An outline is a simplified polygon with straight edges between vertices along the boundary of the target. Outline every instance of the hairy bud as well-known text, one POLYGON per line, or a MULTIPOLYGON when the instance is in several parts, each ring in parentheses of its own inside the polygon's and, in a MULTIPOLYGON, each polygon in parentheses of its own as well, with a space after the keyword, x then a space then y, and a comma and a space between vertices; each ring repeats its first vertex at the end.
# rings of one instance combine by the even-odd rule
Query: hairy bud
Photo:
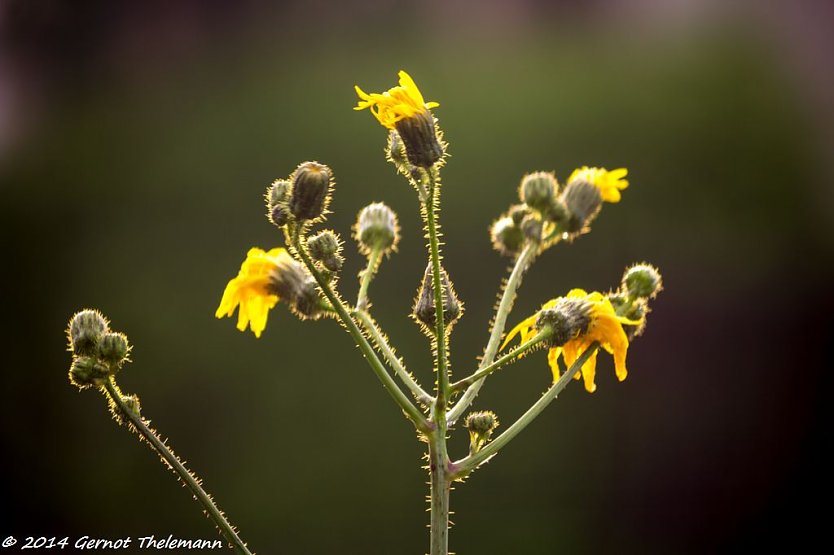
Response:
POLYGON ((366 255, 370 254, 373 250, 378 249, 385 253, 395 251, 399 238, 399 227, 396 213, 389 207, 383 203, 374 203, 365 207, 359 212, 354 229, 354 236, 359 244, 360 251, 366 255))
POLYGON ((562 194, 562 200, 567 208, 568 216, 565 227, 569 233, 577 233, 585 230, 599 212, 603 200, 599 188, 584 179, 575 179, 569 182, 562 194))
POLYGON ((545 214, 550 208, 556 196, 558 188, 558 183, 552 172, 534 172, 523 177, 519 188, 519 196, 521 201, 531 208, 545 214))
MULTIPOLYGON (((416 297, 412 315, 424 328, 429 333, 433 334, 436 323, 436 316, 432 266, 430 262, 426 268, 421 286, 416 297)), ((463 307, 457 296, 445 270, 441 268, 441 285, 443 292, 443 316, 447 331, 459 319, 463 311, 463 307)))
POLYGON ((124 333, 110 332, 103 335, 98 350, 99 358, 110 367, 115 369, 121 366, 124 361, 126 361, 131 348, 124 333))
POLYGON ((315 220, 323 216, 330 201, 330 194, 332 187, 332 176, 330 168, 325 165, 314 162, 303 162, 295 171, 291 177, 292 183, 292 192, 289 202, 289 210, 298 221, 315 220))
POLYGON ((634 265, 626 270, 623 276, 622 283, 623 288, 631 295, 638 298, 654 298, 662 288, 662 278, 657 268, 649 264, 644 263, 634 265))
POLYGON ((490 234, 493 248, 503 255, 508 256, 516 256, 522 249, 524 242, 524 234, 520 227, 514 222, 513 218, 509 216, 505 216, 495 221, 490 229, 490 234))
POLYGON ((100 312, 90 309, 86 309, 75 314, 71 319, 68 330, 68 336, 71 350, 77 355, 92 355, 96 353, 103 334, 108 331, 109 327, 107 321, 100 312))
POLYGON ((412 116, 402 119, 394 124, 397 131, 404 145, 407 158, 412 165, 424 168, 429 168, 442 158, 444 151, 438 136, 433 115, 429 110, 422 110, 412 116))
POLYGON ((468 414, 464 421, 464 427, 469 431, 470 439, 470 454, 478 453, 489 441, 493 432, 500 424, 496 415, 491 411, 479 411, 468 414))

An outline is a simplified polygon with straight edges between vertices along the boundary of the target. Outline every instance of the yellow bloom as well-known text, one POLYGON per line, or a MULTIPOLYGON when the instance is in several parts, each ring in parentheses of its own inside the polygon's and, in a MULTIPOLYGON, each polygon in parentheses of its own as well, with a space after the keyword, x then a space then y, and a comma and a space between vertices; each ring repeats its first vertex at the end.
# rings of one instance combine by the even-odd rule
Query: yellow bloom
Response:
POLYGON ((359 86, 355 86, 356 92, 360 99, 354 110, 369 108, 380 124, 389 129, 395 129, 395 124, 404 119, 411 118, 418 114, 426 112, 430 109, 440 105, 436 102, 425 102, 421 93, 411 77, 404 71, 399 71, 399 86, 394 87, 383 93, 365 93, 359 86))
POLYGON ((260 337, 266 325, 269 310, 277 304, 279 298, 270 286, 270 276, 280 265, 294 262, 284 248, 274 248, 267 252, 259 248, 250 248, 237 276, 229 281, 224 291, 222 299, 215 314, 216 318, 230 317, 239 305, 237 328, 244 332, 248 325, 256 337, 260 337))
MULTIPOLYGON (((627 376, 626 357, 629 341, 623 329, 622 324, 637 325, 641 323, 618 315, 607 297, 597 292, 588 293, 580 289, 574 289, 566 296, 551 300, 544 304, 541 310, 556 308, 560 301, 573 299, 587 303, 587 328, 573 331, 570 338, 562 345, 553 345, 548 352, 548 362, 552 372, 554 382, 559 379, 558 357, 562 355, 565 365, 569 368, 594 341, 598 342, 602 348, 613 355, 617 377, 621 382, 627 376)), ((502 350, 516 335, 520 335, 522 344, 537 334, 536 324, 539 312, 523 321, 510 331, 502 346, 502 350)), ((574 376, 578 379, 583 376, 586 390, 593 393, 595 387, 596 351, 583 365, 580 371, 574 376)))
POLYGON ((569 177, 567 182, 569 183, 575 179, 582 179, 596 186, 600 191, 603 200, 612 203, 616 203, 620 201, 621 197, 620 191, 628 187, 629 183, 625 178, 628 172, 627 168, 620 168, 609 171, 603 168, 583 166, 584 167, 575 170, 569 177))

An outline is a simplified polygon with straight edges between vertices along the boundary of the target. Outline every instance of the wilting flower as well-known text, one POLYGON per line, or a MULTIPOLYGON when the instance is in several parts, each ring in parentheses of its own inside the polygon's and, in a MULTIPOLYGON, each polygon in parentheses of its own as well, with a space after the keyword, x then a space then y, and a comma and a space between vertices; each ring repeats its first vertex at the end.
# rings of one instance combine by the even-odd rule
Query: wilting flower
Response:
MULTIPOLYGON (((549 323, 546 317, 551 316, 554 323, 554 340, 548 354, 548 362, 552 372, 554 382, 559 379, 560 372, 557 358, 562 355, 565 365, 569 368, 587 348, 596 342, 614 357, 616 374, 620 382, 627 377, 626 357, 629 341, 622 324, 637 325, 642 323, 617 315, 611 303, 606 296, 597 292, 588 293, 580 289, 574 289, 565 296, 554 299, 544 304, 539 312, 521 322, 510 331, 502 347, 506 346, 515 336, 520 334, 522 344, 536 335, 544 322, 549 323)), ((597 388, 594 383, 597 351, 595 351, 576 374, 575 378, 583 377, 586 390, 591 393, 597 388)))
POLYGON ((602 200, 611 203, 616 203, 620 201, 621 195, 620 191, 628 187, 628 181, 624 179, 628 172, 627 168, 620 168, 609 171, 603 168, 583 166, 572 173, 567 181, 568 184, 575 180, 583 180, 592 184, 598 188, 601 194, 602 200))
POLYGON ((279 298, 272 284, 276 270, 282 266, 297 264, 284 248, 274 248, 267 252, 259 248, 250 248, 237 276, 228 282, 219 306, 215 314, 216 318, 230 317, 239 305, 237 328, 244 332, 248 325, 256 337, 260 337, 266 325, 269 310, 277 304, 279 298))
POLYGON ((405 147, 407 157, 410 163, 418 167, 429 168, 443 157, 443 147, 438 139, 433 116, 430 110, 440 105, 436 102, 426 102, 412 78, 404 71, 399 71, 399 86, 394 87, 383 93, 365 93, 360 87, 354 86, 360 100, 354 110, 362 110, 368 108, 381 125, 398 133, 405 147))

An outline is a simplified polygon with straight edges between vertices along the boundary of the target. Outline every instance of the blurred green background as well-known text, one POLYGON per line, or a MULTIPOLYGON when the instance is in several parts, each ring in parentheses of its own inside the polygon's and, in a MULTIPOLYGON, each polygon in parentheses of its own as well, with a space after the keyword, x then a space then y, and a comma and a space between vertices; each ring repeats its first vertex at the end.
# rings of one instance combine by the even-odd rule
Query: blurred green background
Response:
MULTIPOLYGON (((344 332, 333 321, 299 322, 279 304, 260 340, 212 317, 222 292, 250 246, 277 247, 282 239, 264 217, 262 195, 267 184, 309 158, 330 164, 338 180, 328 225, 346 237, 360 207, 383 200, 399 213, 403 237, 398 253, 384 264, 370 291, 376 316, 426 388, 432 383, 427 342, 407 316, 426 261, 414 193, 383 159, 385 132, 367 113, 354 113, 354 82, 374 92, 394 86, 397 69, 407 69, 431 101, 450 144, 442 198, 446 266, 467 309, 453 336, 453 368, 459 377, 472 370, 487 338, 487 323, 508 262, 491 250, 486 228, 515 199, 518 180, 528 170, 554 170, 562 180, 577 166, 629 167, 631 184, 619 205, 606 205, 590 234, 546 253, 528 274, 510 323, 573 287, 608 290, 629 263, 646 260, 662 269, 667 289, 654 304, 646 333, 629 350, 629 379, 618 385, 609 357, 602 357, 596 394, 573 385, 519 438, 452 494, 451 548, 459 553, 733 553, 767 545, 796 551, 824 534, 823 516, 807 504, 831 496, 831 475, 823 467, 822 444, 829 442, 832 275, 831 67, 822 54, 831 9, 820 2, 646 2, 371 2, 359 4, 224 2, 7 2, 1 3, 0 110, 0 235, 4 256, 2 463, 0 535, 216 537, 211 524, 150 451, 109 419, 102 397, 68 384, 65 323, 78 308, 99 307, 136 346, 119 384, 142 399, 143 411, 199 475, 258 553, 423 553, 428 545, 422 446, 344 332)), ((536 354, 490 379, 475 406, 495 410, 507 427, 550 383, 544 353, 536 354)), ((348 239, 341 291, 353 299, 362 258, 348 239)), ((465 454, 466 433, 456 431, 452 455, 465 454)))

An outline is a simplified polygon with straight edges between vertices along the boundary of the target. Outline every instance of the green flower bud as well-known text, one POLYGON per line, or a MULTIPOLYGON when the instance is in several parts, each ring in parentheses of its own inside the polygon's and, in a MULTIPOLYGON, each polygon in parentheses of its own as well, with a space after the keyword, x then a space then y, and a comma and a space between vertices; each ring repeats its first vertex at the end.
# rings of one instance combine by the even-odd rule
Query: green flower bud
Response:
POLYGON ((521 224, 521 230, 525 238, 536 243, 540 241, 541 239, 543 227, 542 221, 532 214, 524 218, 521 224))
POLYGON ((354 229, 354 236, 359 244, 360 252, 366 255, 379 248, 384 253, 395 251, 399 240, 399 227, 396 213, 389 207, 383 203, 374 203, 365 207, 359 212, 354 229))
MULTIPOLYGON (((430 261, 425 271, 421 286, 416 297, 412 315, 417 322, 421 324, 427 333, 433 334, 436 323, 436 317, 432 265, 430 261)), ((463 307, 457 296, 445 270, 441 268, 441 284, 443 291, 443 315, 446 330, 450 330, 454 323, 459 319, 463 312, 463 307)))
POLYGON ((569 213, 566 205, 563 199, 557 197, 552 199, 552 201, 547 211, 547 219, 563 227, 568 223, 569 217, 569 213))
POLYGON ((551 347, 563 345, 572 339, 587 331, 590 324, 591 305, 586 300, 578 298, 560 298, 556 306, 539 312, 535 325, 536 329, 543 330, 546 326, 553 330, 548 342, 551 347))
POLYGON ((331 230, 323 230, 308 238, 307 244, 311 257, 318 262, 332 257, 340 253, 341 247, 341 243, 336 233, 331 230))
POLYGON ((394 125, 404 145, 408 161, 416 167, 429 168, 441 159, 444 153, 443 147, 439 139, 433 116, 429 110, 423 110, 409 117, 397 121, 394 125))
POLYGON ((314 162, 307 162, 300 164, 291 177, 292 183, 292 194, 289 200, 289 210, 298 221, 316 220, 322 217, 325 212, 330 201, 330 194, 332 186, 332 177, 331 170, 325 165, 314 162))
POLYGON ((490 229, 490 233, 493 246, 500 254, 507 256, 516 256, 522 249, 524 242, 524 234, 519 226, 514 223, 513 218, 509 216, 505 216, 495 221, 490 229))
POLYGON ((126 361, 131 348, 124 333, 110 332, 103 335, 99 345, 98 352, 100 360, 108 365, 112 368, 118 368, 122 363, 126 361))
POLYGON ((289 180, 276 179, 267 190, 265 197, 267 202, 267 217, 275 226, 282 227, 288 222, 291 215, 289 210, 288 203, 291 193, 292 184, 289 180))
POLYGON ((470 438, 470 454, 478 453, 489 441, 493 432, 500 424, 496 415, 491 411, 479 411, 468 414, 464 421, 464 427, 469 430, 470 438))
POLYGON ((599 188, 584 179, 575 179, 570 181, 562 194, 562 199, 569 215, 564 229, 570 233, 579 233, 586 229, 599 212, 603 200, 599 188))
POLYGON ((549 172, 534 172, 523 177, 519 188, 519 195, 521 200, 531 208, 543 213, 547 212, 556 196, 558 188, 558 183, 553 173, 549 172))
POLYGON ((658 270, 650 264, 637 264, 627 269, 623 275, 622 284, 624 289, 633 296, 639 298, 654 298, 662 288, 662 278, 658 270))
POLYGON ((71 350, 77 355, 92 355, 96 353, 99 344, 102 336, 109 328, 107 321, 100 312, 90 309, 85 309, 75 314, 70 321, 68 331, 68 336, 71 350))
POLYGON ((404 144, 396 130, 391 130, 388 137, 388 141, 386 149, 386 159, 394 165, 399 173, 408 176, 413 168, 408 159, 404 144))
POLYGON ((90 387, 104 385, 111 373, 107 367, 92 357, 86 356, 79 356, 74 359, 69 372, 69 377, 72 384, 82 389, 90 387))

